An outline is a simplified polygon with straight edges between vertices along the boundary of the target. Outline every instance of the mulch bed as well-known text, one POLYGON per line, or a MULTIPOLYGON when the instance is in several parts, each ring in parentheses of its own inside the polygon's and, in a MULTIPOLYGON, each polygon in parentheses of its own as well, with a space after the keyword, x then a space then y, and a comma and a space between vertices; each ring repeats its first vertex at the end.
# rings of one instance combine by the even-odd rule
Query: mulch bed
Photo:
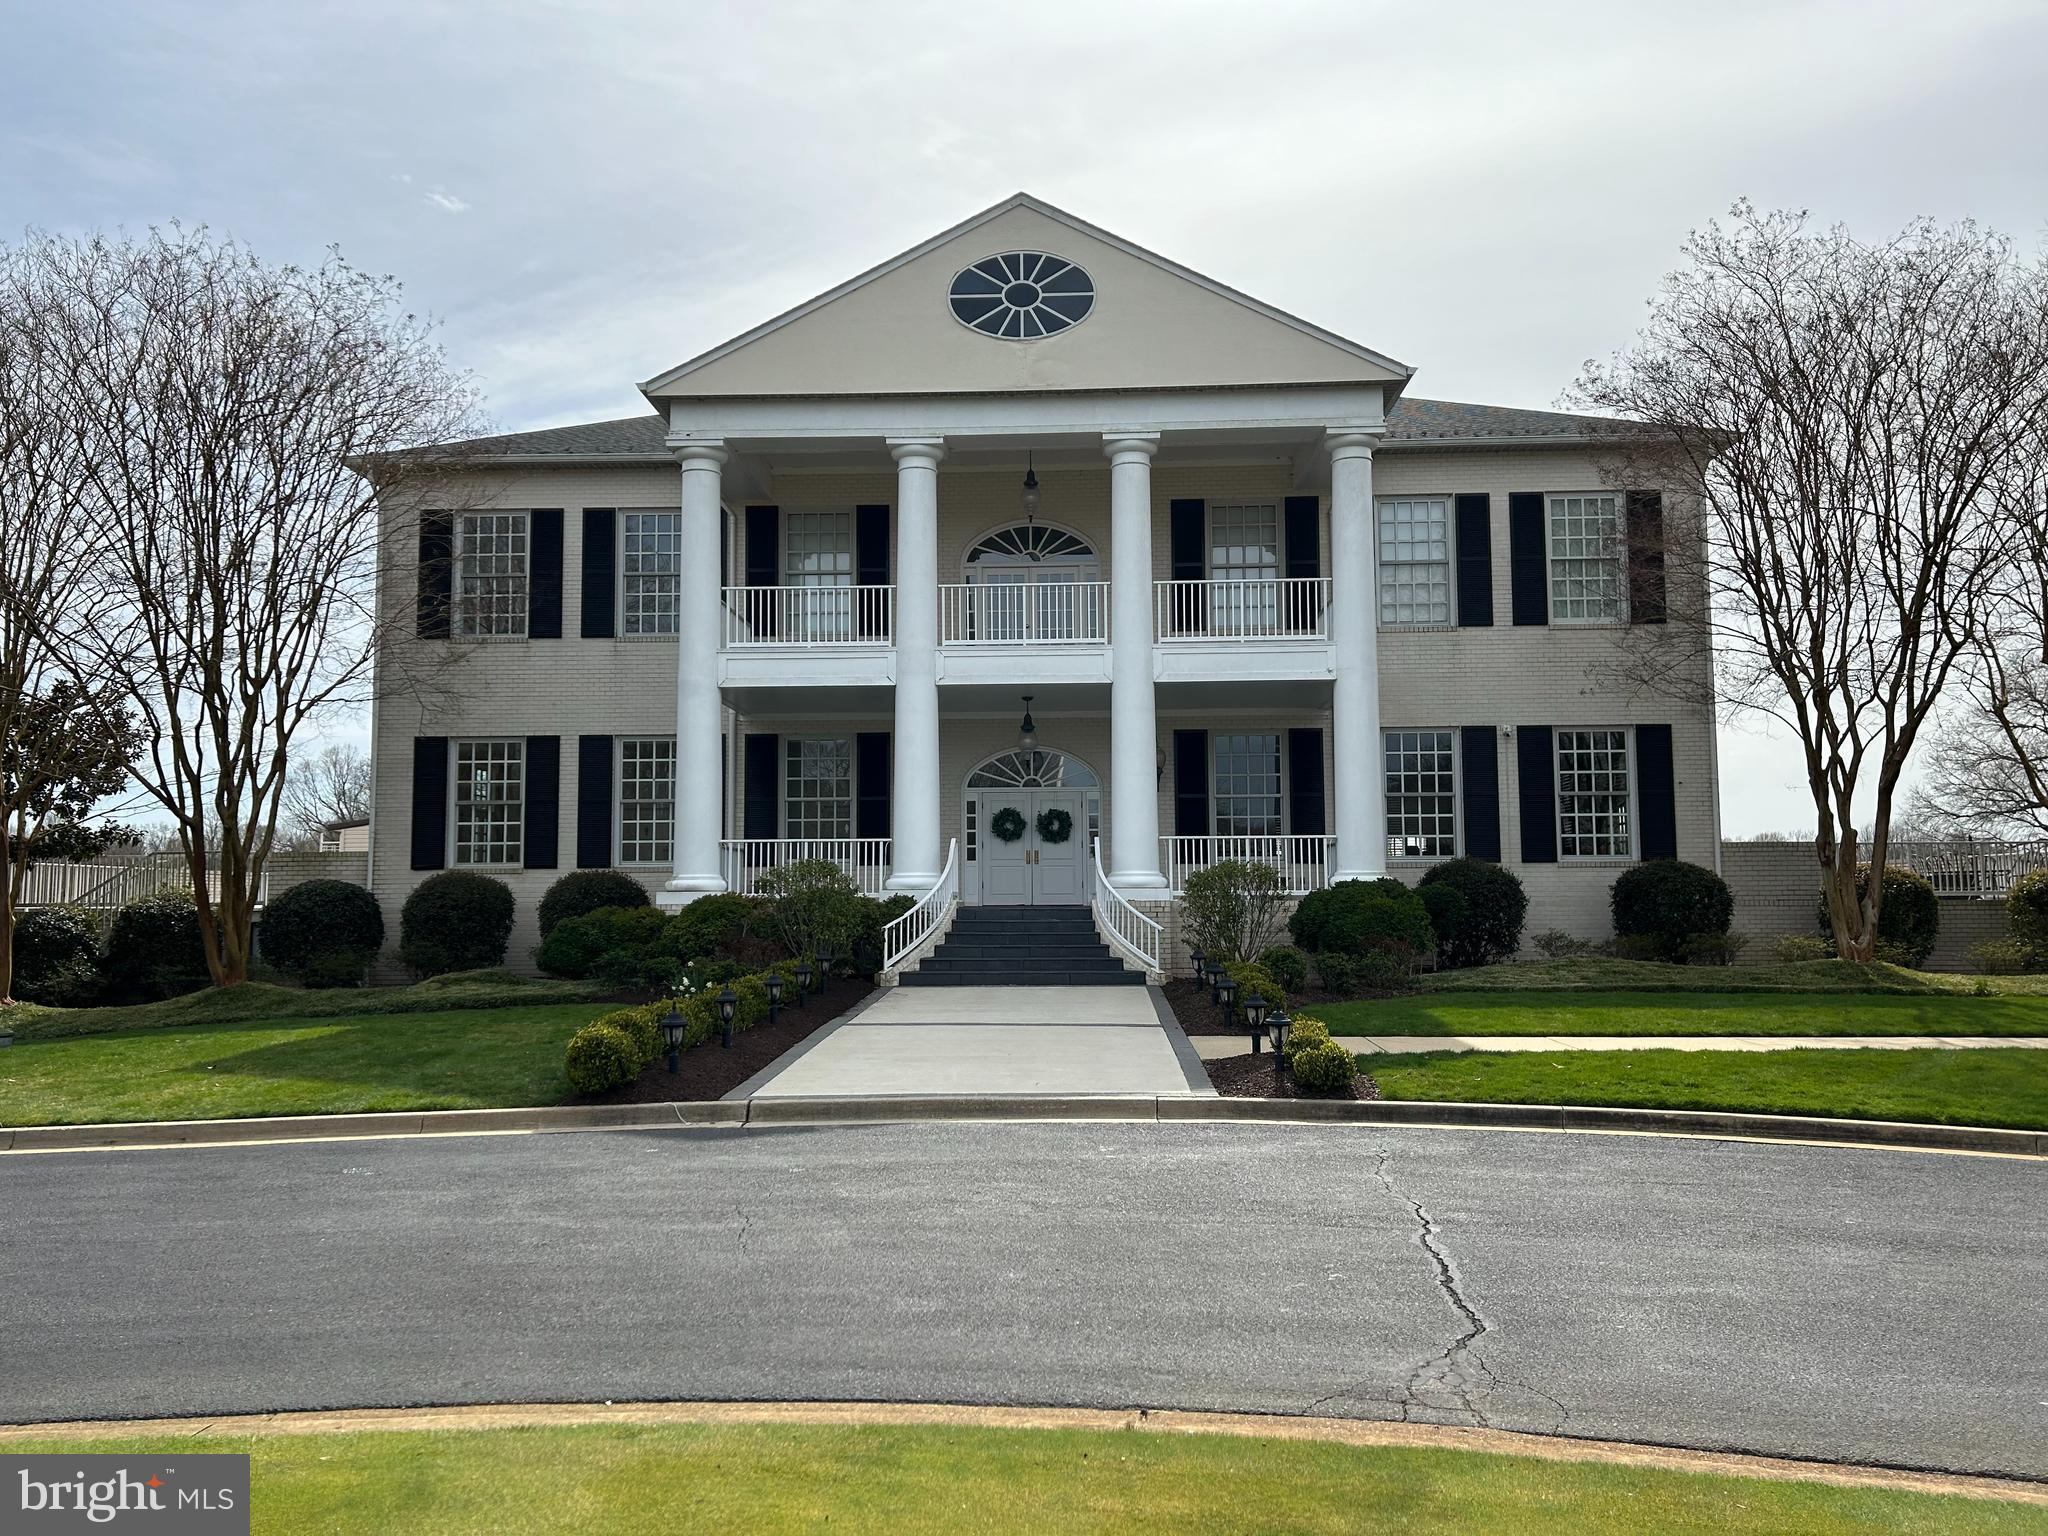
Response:
POLYGON ((735 1033, 730 1050, 721 1046, 718 1037, 681 1053, 678 1073, 668 1073, 665 1054, 658 1056, 635 1083, 576 1103, 655 1103, 717 1100, 856 1005, 875 989, 869 980, 858 978, 834 978, 821 994, 813 992, 801 1009, 785 1002, 774 1025, 763 1022, 746 1031, 735 1033))
MULTIPOLYGON (((1169 980, 1161 989, 1183 1033, 1191 1035, 1247 1035, 1240 1009, 1236 1026, 1225 1029, 1221 1008, 1211 1001, 1208 986, 1184 976, 1169 980)), ((1289 1009, 1296 1014, 1312 1011, 1317 1004, 1356 1000, 1312 989, 1289 993, 1289 1009)))
POLYGON ((1381 1097, 1378 1085, 1369 1075, 1362 1073, 1344 1090, 1312 1092, 1300 1088, 1289 1074, 1276 1073, 1272 1054, 1264 1052, 1256 1056, 1246 1055, 1206 1061, 1204 1065, 1213 1087, 1223 1096, 1260 1098, 1376 1100, 1381 1097))

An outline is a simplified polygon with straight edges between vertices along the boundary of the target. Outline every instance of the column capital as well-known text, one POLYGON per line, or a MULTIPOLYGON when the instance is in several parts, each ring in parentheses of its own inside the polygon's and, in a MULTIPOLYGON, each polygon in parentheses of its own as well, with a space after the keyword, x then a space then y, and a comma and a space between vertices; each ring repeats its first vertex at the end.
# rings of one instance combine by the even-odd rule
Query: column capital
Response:
POLYGON ((1160 434, 1156 432, 1119 432, 1103 434, 1104 451, 1112 463, 1149 462, 1160 447, 1160 434))
POLYGON ((945 443, 942 437, 917 437, 913 438, 884 438, 897 464, 915 467, 921 465, 934 468, 947 456, 945 443))
POLYGON ((666 444, 683 469, 719 468, 729 459, 729 453, 722 439, 689 439, 669 438, 666 444))
POLYGON ((1362 458, 1370 461, 1378 441, 1385 433, 1385 425, 1332 427, 1326 430, 1326 445, 1332 460, 1362 458))

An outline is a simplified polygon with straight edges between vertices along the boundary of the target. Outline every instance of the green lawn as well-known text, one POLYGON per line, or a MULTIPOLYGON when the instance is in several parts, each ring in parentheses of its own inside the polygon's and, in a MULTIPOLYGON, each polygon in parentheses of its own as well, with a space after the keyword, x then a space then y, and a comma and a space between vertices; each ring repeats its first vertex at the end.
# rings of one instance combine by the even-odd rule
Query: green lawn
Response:
POLYGON ((1692 966, 1590 957, 1567 960, 1511 963, 1426 974, 1418 982, 1423 991, 1593 991, 1742 993, 1747 992, 1969 994, 1982 990, 2002 995, 2048 997, 2048 974, 1985 976, 1914 971, 1884 964, 1861 966, 1834 960, 1788 964, 1770 962, 1729 967, 1692 966))
POLYGON ((131 1438, 18 1446, 39 1451, 251 1451, 253 1531, 267 1535, 345 1530, 430 1536, 499 1536, 566 1531, 876 1532, 896 1536, 959 1531, 1136 1533, 1239 1532, 1635 1533, 1761 1536, 1765 1533, 1942 1533, 1953 1536, 2048 1532, 2048 1509, 2001 1501, 1439 1450, 1368 1448, 1326 1443, 1119 1431, 681 1424, 257 1437, 131 1438))
POLYGON ((24 1040, 0 1053, 0 1124, 18 1125, 537 1105, 565 1100, 564 1049, 571 1033, 607 1009, 607 1004, 584 1002, 369 1015, 325 1020, 259 1020, 24 1040))
MULTIPOLYGON (((1305 1006, 1336 1034, 1379 1035, 1931 1035, 2048 1036, 2048 997, 1941 993, 1900 994, 1539 991, 1526 992, 1426 991, 1385 999, 1305 1006)), ((1706 973, 1726 977, 1727 968, 1706 973)))
POLYGON ((1414 1056, 1361 1055, 1360 1066, 1374 1077, 1387 1099, 1650 1107, 1797 1114, 2048 1130, 2048 1051, 2020 1047, 1970 1050, 1793 1050, 1750 1053, 1658 1050, 1562 1053, 1432 1053, 1414 1056))

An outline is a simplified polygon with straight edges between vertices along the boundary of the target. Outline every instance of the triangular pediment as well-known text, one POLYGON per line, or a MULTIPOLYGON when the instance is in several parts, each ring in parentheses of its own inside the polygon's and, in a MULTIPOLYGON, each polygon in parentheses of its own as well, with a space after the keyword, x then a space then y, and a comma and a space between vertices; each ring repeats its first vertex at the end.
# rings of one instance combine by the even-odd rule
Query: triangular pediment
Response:
POLYGON ((1074 391, 1355 383, 1403 384, 1411 371, 1407 366, 1250 298, 1024 194, 1018 194, 866 273, 642 385, 651 399, 1074 391), (1015 251, 1052 256, 1058 261, 981 268, 1019 281, 1008 289, 973 270, 1015 251), (1027 280, 1046 279, 1044 292, 1027 280))

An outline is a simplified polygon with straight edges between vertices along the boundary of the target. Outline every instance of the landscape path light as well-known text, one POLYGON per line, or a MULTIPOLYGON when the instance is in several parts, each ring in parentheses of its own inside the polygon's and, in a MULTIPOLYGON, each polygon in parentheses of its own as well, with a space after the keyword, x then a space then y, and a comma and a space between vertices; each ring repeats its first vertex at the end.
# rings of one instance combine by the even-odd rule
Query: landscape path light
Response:
POLYGON ((779 972, 770 972, 765 982, 769 1006, 769 1023, 772 1027, 776 1022, 785 982, 779 972))
POLYGON ((1205 958, 1204 951, 1199 947, 1194 947, 1191 952, 1194 978, 1199 985, 1205 977, 1205 958))
POLYGON ((797 984, 796 1006, 804 1007, 812 976, 812 967, 808 959, 800 959, 794 968, 794 973, 797 984))
POLYGON ((733 1027, 738 1001, 737 997, 730 987, 725 987, 717 996, 715 1000, 722 1026, 722 1047, 727 1049, 731 1048, 733 1027))
POLYGON ((1286 1043, 1293 1022, 1283 1008, 1275 1008, 1267 1021, 1267 1029, 1273 1046, 1276 1078, 1284 1072, 1286 1043))
POLYGON ((1261 993, 1254 991, 1244 1001, 1244 1013, 1249 1030, 1254 1055, 1259 1054, 1265 1035, 1265 1024, 1269 1008, 1268 1002, 1261 993))
POLYGON ((1211 993, 1212 1003, 1220 1003, 1220 987, 1223 971, 1220 961, 1212 956, 1206 960, 1206 977, 1211 993))
POLYGON ((1230 1030, 1235 1014, 1236 982, 1226 974, 1218 984, 1218 999, 1223 1010, 1225 1031, 1230 1030))
POLYGON ((686 1026, 685 1021, 679 1011, 677 992, 671 991, 668 1012, 659 1023, 666 1050, 666 1069, 672 1074, 679 1072, 679 1057, 686 1026))

